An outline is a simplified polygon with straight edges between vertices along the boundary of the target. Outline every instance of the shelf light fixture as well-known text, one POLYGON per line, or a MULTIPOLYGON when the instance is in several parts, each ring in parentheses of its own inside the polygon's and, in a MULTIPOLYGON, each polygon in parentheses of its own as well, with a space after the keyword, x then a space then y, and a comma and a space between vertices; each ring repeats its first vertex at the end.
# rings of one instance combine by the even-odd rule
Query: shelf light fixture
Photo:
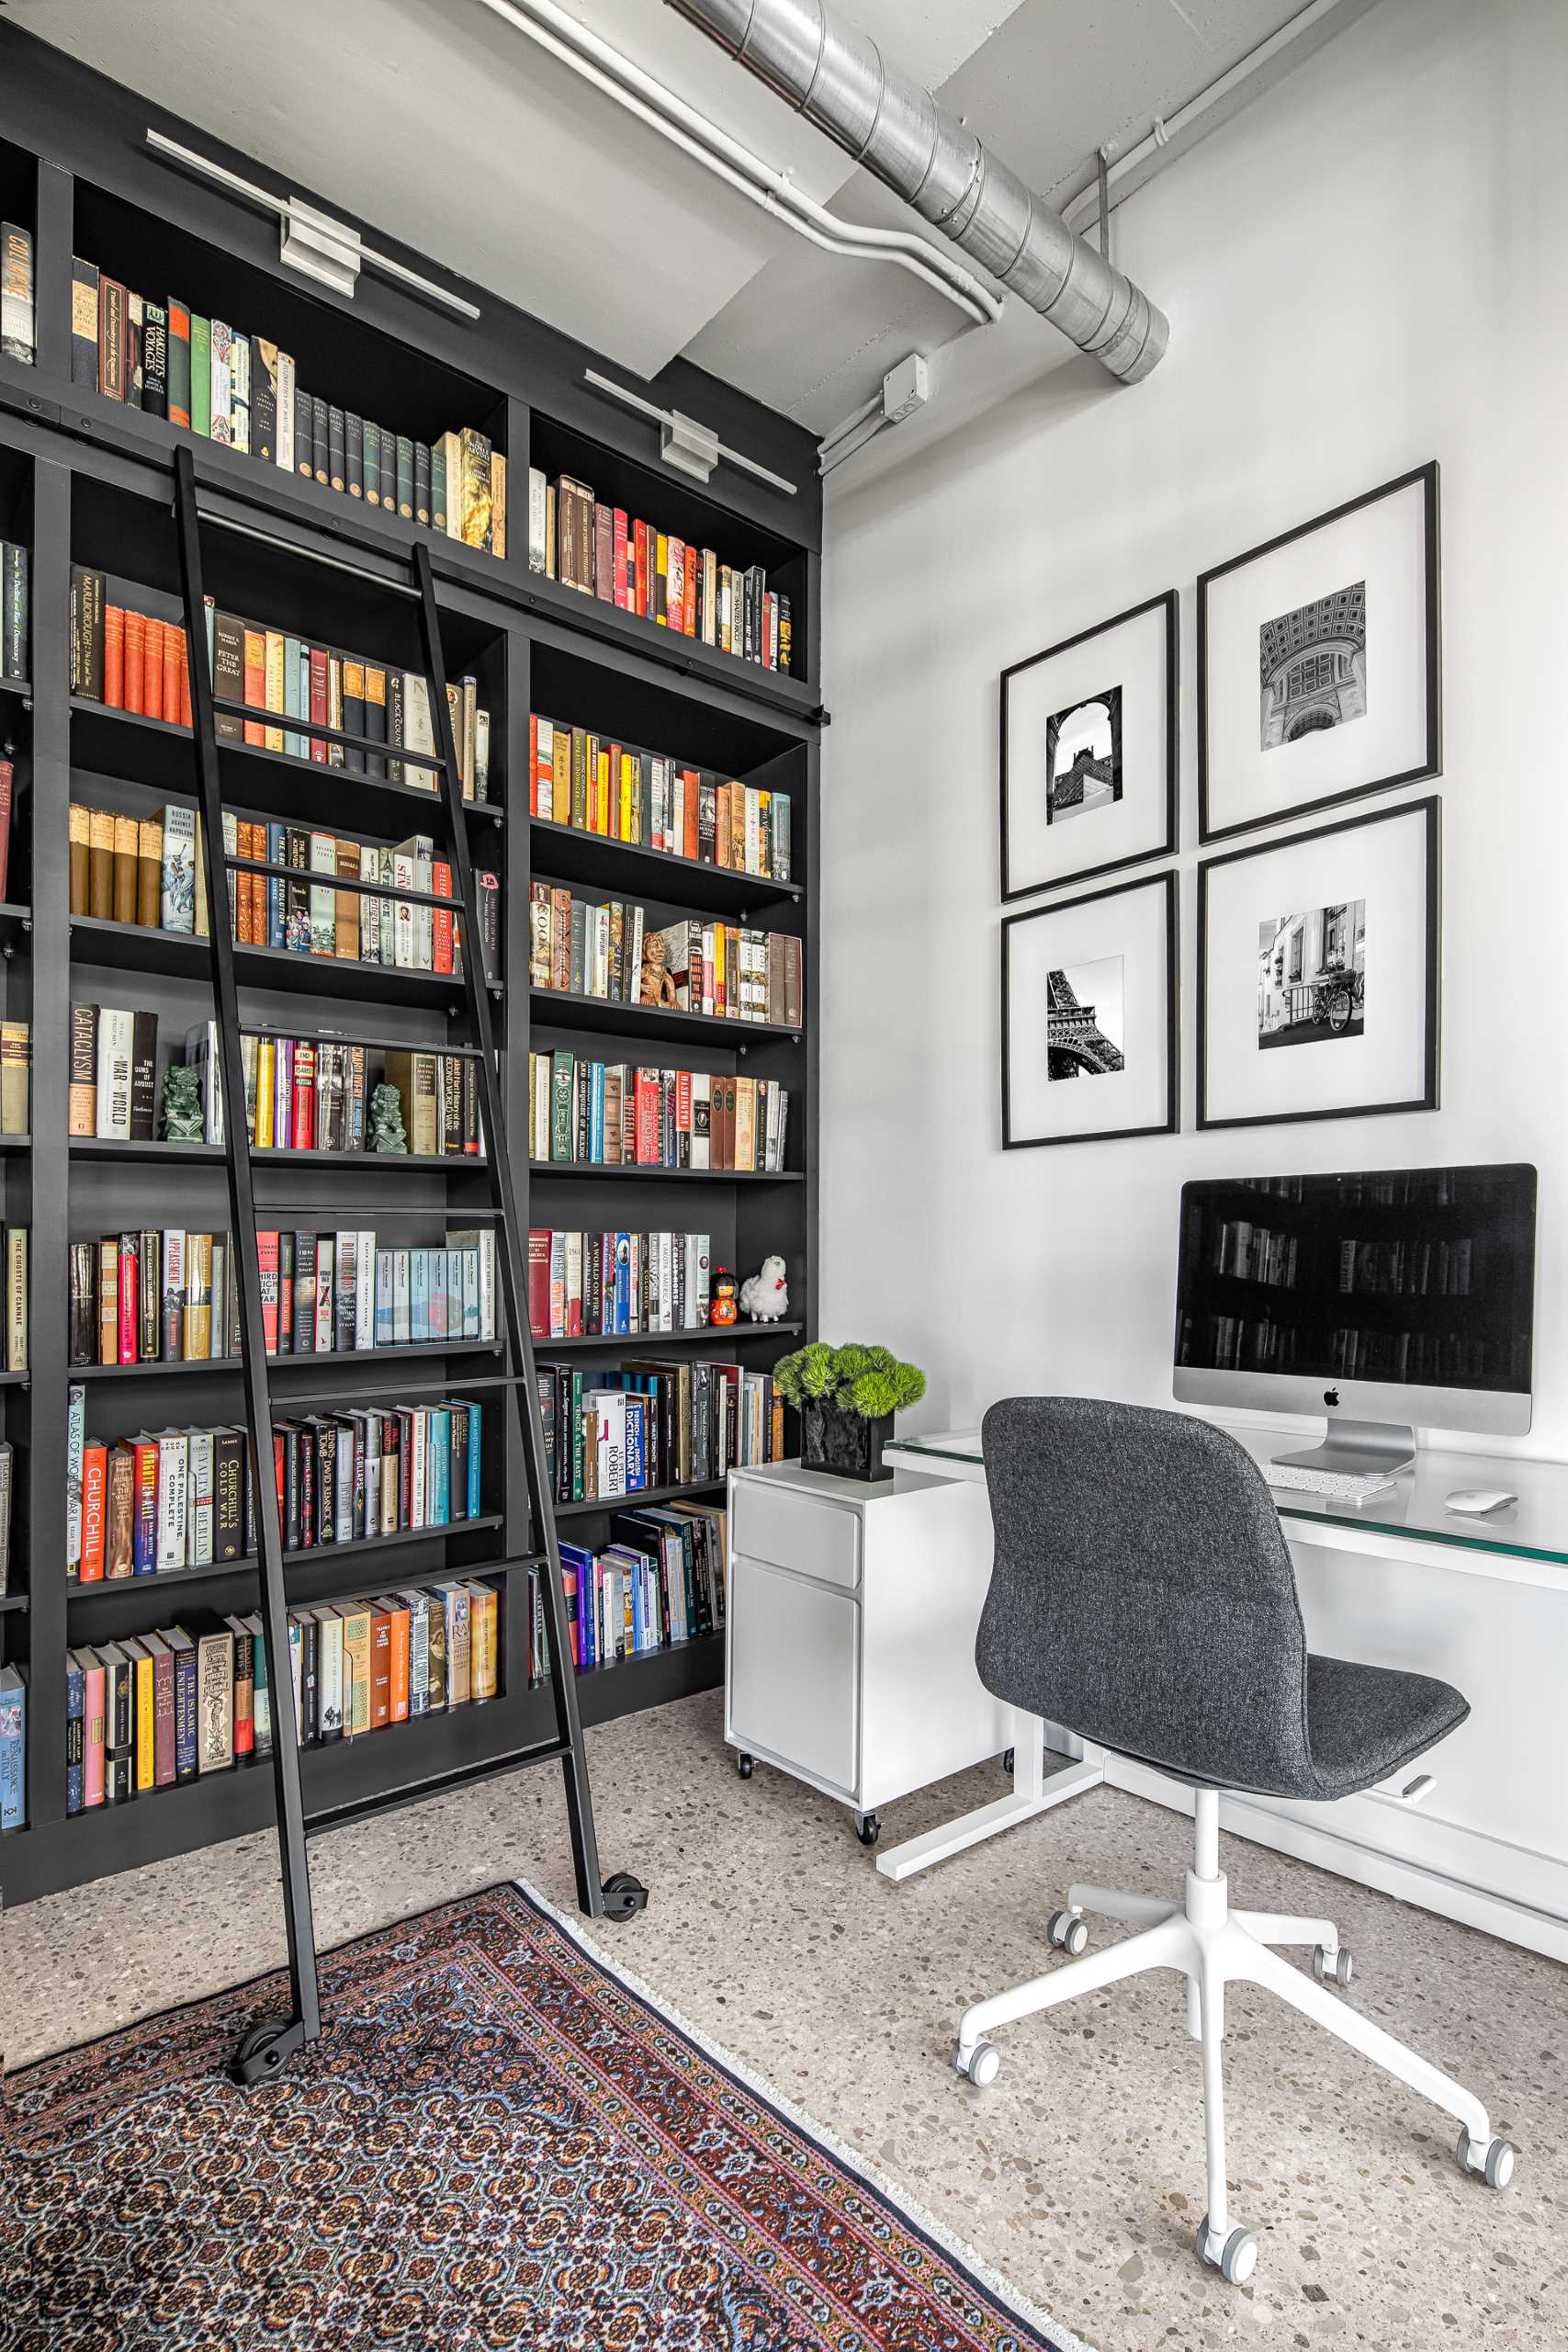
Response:
POLYGON ((280 226, 280 259, 292 268, 351 300, 362 267, 366 266, 423 297, 472 321, 481 316, 479 307, 362 242, 357 230, 322 212, 297 196, 278 197, 150 127, 145 134, 148 146, 161 157, 219 186, 243 200, 276 216, 280 226))
POLYGON ((744 469, 786 495, 797 495, 797 485, 754 459, 721 442, 713 429, 676 410, 665 409, 589 368, 583 377, 591 387, 617 400, 660 424, 661 430, 661 457, 664 462, 705 484, 720 459, 744 469))

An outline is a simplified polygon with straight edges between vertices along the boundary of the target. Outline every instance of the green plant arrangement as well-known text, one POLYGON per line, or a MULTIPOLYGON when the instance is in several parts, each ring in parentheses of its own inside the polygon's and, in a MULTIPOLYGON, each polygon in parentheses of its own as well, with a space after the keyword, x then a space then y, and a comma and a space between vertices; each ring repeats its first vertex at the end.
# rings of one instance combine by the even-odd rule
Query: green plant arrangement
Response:
POLYGON ((778 1361, 772 1374, 777 1392, 801 1415, 803 1465, 870 1480, 882 1477, 882 1453, 897 1410, 919 1402, 925 1393, 925 1375, 916 1365, 900 1361, 886 1347, 849 1343, 836 1348, 816 1341, 778 1361))

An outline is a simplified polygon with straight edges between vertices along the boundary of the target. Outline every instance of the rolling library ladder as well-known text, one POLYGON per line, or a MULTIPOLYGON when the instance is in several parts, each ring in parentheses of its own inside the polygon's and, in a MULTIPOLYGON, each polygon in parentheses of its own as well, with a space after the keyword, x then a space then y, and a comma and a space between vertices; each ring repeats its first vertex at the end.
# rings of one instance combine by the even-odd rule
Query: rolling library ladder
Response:
MULTIPOLYGON (((187 638, 201 820, 209 850, 206 871, 230 1204, 240 1277, 243 1370, 250 1432, 263 1615, 272 1680, 275 1727, 272 1759, 291 1990, 291 2015, 253 2027, 233 2054, 233 2078, 247 2086, 270 2077, 321 2030, 317 1951, 307 1845, 311 1836, 517 1766, 560 1760, 580 1908, 587 1915, 625 1921, 645 1907, 648 1891, 630 1872, 618 1871, 600 1885, 597 1847, 536 1381, 525 1281, 495 1060, 489 994, 429 553, 422 543, 412 551, 412 582, 393 588, 417 600, 427 697, 439 751, 433 754, 397 749, 400 763, 438 773, 455 897, 399 891, 412 903, 456 911, 461 921, 468 1045, 446 1049, 475 1060, 493 1221, 500 1296, 510 1348, 504 1391, 516 1416, 547 1616, 556 1736, 476 1765, 460 1765, 389 1792, 306 1814, 302 1801, 292 1675, 280 1669, 290 1656, 279 1505, 265 1443, 274 1417, 264 1330, 256 1220, 228 884, 230 870, 286 877, 289 869, 224 853, 223 789, 217 717, 255 719, 248 706, 216 697, 207 646, 201 540, 203 526, 267 537, 254 526, 200 512, 191 452, 182 447, 175 458, 175 514, 187 638)), ((386 743, 292 716, 289 729, 362 754, 386 756, 386 743)), ((343 877, 333 888, 384 897, 379 886, 343 877)), ((347 559, 320 556, 304 560, 354 571, 347 559)))

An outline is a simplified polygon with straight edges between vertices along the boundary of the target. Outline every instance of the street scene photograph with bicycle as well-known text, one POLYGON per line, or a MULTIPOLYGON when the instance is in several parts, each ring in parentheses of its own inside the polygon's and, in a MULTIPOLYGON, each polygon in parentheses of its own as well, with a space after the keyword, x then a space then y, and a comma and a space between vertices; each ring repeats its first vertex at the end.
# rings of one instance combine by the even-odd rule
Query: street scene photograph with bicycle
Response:
POLYGON ((1258 927, 1258 1043, 1261 1050, 1362 1035, 1364 1028, 1365 971, 1365 900, 1359 899, 1264 921, 1258 927))

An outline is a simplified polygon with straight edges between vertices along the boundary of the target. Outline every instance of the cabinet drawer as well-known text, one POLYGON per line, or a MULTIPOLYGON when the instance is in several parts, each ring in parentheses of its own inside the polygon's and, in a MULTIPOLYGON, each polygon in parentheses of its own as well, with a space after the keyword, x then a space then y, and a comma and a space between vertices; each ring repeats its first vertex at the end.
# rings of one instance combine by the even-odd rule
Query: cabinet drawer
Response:
POLYGON ((731 1564, 728 1616, 728 1732, 736 1746, 755 1749, 849 1796, 856 1782, 859 1604, 849 1597, 737 1555, 731 1564))
POLYGON ((742 1479, 736 1484, 731 1543, 736 1553, 851 1589, 858 1585, 861 1571, 859 1516, 854 1510, 781 1486, 742 1479))

